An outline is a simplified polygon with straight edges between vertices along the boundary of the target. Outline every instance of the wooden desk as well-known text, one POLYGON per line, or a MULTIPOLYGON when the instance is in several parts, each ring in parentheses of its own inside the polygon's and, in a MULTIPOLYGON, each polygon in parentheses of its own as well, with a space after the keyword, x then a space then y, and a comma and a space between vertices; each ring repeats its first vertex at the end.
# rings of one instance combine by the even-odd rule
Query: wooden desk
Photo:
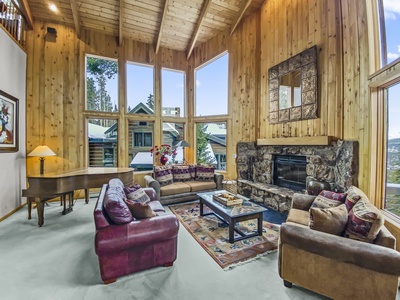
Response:
POLYGON ((74 190, 85 189, 85 202, 88 203, 89 199, 89 188, 100 188, 112 178, 119 178, 125 185, 129 185, 133 183, 133 168, 88 168, 77 170, 69 171, 62 173, 48 173, 43 175, 29 176, 27 177, 28 185, 27 189, 22 190, 22 196, 28 198, 28 217, 30 220, 31 216, 30 210, 32 202, 35 202, 37 207, 38 221, 39 228, 44 224, 44 202, 52 198, 60 196, 63 198, 64 208, 63 214, 69 213, 66 209, 66 197, 69 196, 69 211, 73 210, 71 204, 73 203, 71 198, 74 190))

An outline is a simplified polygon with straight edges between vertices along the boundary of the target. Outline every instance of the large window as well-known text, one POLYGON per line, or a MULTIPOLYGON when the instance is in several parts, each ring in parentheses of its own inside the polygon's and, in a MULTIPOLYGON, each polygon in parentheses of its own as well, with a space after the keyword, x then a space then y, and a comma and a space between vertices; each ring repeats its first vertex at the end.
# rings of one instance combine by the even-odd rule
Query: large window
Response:
POLYGON ((88 110, 106 112, 118 112, 118 64, 116 60, 86 55, 86 109, 88 110))
POLYGON ((129 121, 128 126, 128 137, 129 165, 131 167, 138 171, 149 170, 153 170, 153 158, 150 153, 150 150, 153 146, 153 140, 154 122, 142 121, 129 121))
POLYGON ((400 216, 400 117, 400 83, 398 83, 385 89, 387 113, 387 146, 386 195, 385 209, 398 216, 400 216))
POLYGON ((197 155, 196 159, 198 164, 203 164, 214 165, 217 170, 226 170, 226 122, 217 122, 213 123, 196 123, 196 140, 197 148, 196 155, 197 155))
POLYGON ((127 81, 126 85, 127 93, 127 112, 130 114, 147 114, 151 115, 154 114, 154 67, 149 65, 145 65, 130 63, 128 63, 126 67, 127 75, 127 81))
POLYGON ((177 71, 162 68, 162 116, 170 116, 183 117, 184 115, 185 87, 185 73, 181 71, 177 71))
POLYGON ((195 116, 226 115, 228 112, 228 52, 222 55, 195 70, 195 116))
POLYGON ((88 149, 89 167, 116 167, 118 159, 117 142, 117 134, 118 128, 116 120, 102 119, 88 119, 87 127, 88 135, 88 149))
POLYGON ((400 37, 399 33, 400 23, 400 6, 397 0, 377 0, 378 9, 379 15, 380 34, 381 50, 381 62, 383 66, 392 62, 400 57, 400 37))

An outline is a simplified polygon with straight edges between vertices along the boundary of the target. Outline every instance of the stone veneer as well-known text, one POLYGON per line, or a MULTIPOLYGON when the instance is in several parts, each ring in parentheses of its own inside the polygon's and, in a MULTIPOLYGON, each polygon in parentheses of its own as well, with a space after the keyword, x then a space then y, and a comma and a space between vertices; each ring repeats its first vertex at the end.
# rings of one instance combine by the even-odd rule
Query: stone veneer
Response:
POLYGON ((274 155, 293 155, 306 156, 307 166, 306 165, 307 179, 307 183, 312 179, 325 181, 330 183, 332 191, 343 192, 347 190, 351 185, 357 185, 358 151, 358 143, 355 141, 349 141, 337 140, 326 146, 258 146, 253 142, 240 142, 237 146, 237 156, 238 192, 254 200, 274 209, 282 212, 286 212, 290 210, 292 196, 295 191, 273 185, 273 165, 274 155))

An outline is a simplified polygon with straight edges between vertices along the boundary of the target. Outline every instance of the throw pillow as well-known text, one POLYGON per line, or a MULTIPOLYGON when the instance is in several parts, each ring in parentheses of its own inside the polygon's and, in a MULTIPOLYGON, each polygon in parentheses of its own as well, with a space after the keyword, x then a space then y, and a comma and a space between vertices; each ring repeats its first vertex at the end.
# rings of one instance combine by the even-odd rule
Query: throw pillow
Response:
POLYGON ((148 204, 144 203, 136 202, 129 200, 127 200, 126 203, 129 208, 130 212, 132 213, 133 217, 138 218, 136 219, 148 218, 156 216, 156 214, 151 208, 148 204))
POLYGON ((325 208, 318 208, 312 207, 310 210, 310 228, 315 230, 324 232, 336 235, 342 235, 346 227, 348 217, 348 213, 345 204, 340 205, 335 207, 325 208))
POLYGON ((361 198, 354 206, 349 213, 348 220, 345 232, 346 237, 367 242, 373 243, 377 236, 380 230, 384 223, 384 219, 382 215, 379 210, 368 201, 368 198, 361 198))
POLYGON ((149 196, 146 193, 141 187, 139 184, 135 184, 129 187, 125 187, 124 190, 127 198, 134 201, 138 202, 145 203, 151 200, 149 196))
POLYGON ((213 166, 205 166, 197 165, 196 168, 196 180, 205 181, 213 181, 214 179, 214 173, 215 167, 213 166))
POLYGON ((116 224, 123 224, 131 222, 134 219, 125 201, 126 200, 124 192, 120 189, 116 187, 109 187, 106 193, 103 205, 110 219, 116 224))
POLYGON ((173 181, 176 182, 183 182, 191 180, 191 176, 190 172, 189 167, 188 165, 172 165, 173 181))
POLYGON ((347 192, 347 196, 345 201, 348 211, 350 211, 353 207, 359 200, 363 198, 366 199, 369 203, 369 201, 367 197, 361 190, 354 186, 351 186, 348 190, 347 192))
POLYGON ((337 193, 325 190, 324 190, 320 192, 320 193, 314 200, 312 204, 311 203, 311 208, 324 208, 335 207, 340 205, 344 203, 346 198, 346 194, 344 193, 337 193))
POLYGON ((173 182, 173 177, 171 164, 166 166, 155 166, 154 169, 154 177, 160 184, 160 186, 163 186, 174 183, 173 182))
POLYGON ((196 164, 188 164, 189 170, 189 172, 191 176, 191 180, 195 180, 196 176, 196 164))

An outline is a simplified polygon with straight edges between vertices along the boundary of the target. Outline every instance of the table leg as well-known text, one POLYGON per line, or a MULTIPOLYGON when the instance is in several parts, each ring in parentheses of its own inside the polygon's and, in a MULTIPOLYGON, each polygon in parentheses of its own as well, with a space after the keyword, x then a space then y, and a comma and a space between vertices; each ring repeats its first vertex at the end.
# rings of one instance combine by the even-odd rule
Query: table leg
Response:
POLYGON ((30 197, 27 198, 28 214, 28 219, 31 219, 31 215, 32 203, 33 199, 30 197))
POLYGON ((232 218, 229 222, 229 243, 234 243, 234 228, 235 220, 233 219, 232 218))
POLYGON ((85 189, 84 192, 85 190, 85 203, 88 204, 89 202, 89 189, 85 189))
POLYGON ((258 216, 257 221, 258 219, 258 234, 261 235, 262 235, 263 227, 263 215, 261 212, 258 216))
POLYGON ((40 198, 38 202, 36 202, 36 206, 38 217, 38 226, 41 227, 44 223, 44 205, 43 200, 42 202, 40 198))
POLYGON ((202 210, 204 210, 204 206, 202 201, 200 199, 200 216, 203 216, 204 211, 202 210))

